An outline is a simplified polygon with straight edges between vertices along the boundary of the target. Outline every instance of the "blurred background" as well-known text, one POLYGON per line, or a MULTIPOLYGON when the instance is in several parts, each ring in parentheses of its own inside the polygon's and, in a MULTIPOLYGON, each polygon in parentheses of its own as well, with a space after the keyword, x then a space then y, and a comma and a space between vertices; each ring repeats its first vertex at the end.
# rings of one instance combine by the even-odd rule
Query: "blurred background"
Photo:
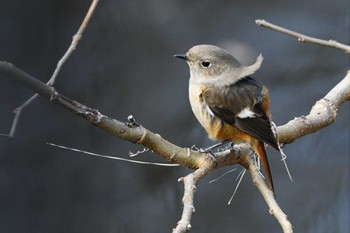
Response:
MULTIPOLYGON (((276 1, 213 1, 155 0, 115 1, 106 0, 100 2, 76 50, 61 71, 55 86, 59 92, 86 105, 97 109, 104 114, 125 122, 130 113, 145 127, 182 147, 213 145, 192 114, 188 100, 188 85, 189 71, 186 63, 173 58, 173 54, 186 52, 193 45, 205 43, 214 44, 227 49, 245 65, 252 64, 260 52, 264 57, 263 66, 253 77, 270 88, 271 109, 276 125, 284 124, 295 117, 308 114, 311 106, 343 78, 349 68, 349 56, 338 50, 299 42, 295 39, 257 26, 254 19, 264 19, 284 27, 322 39, 333 39, 346 44, 350 44, 350 4, 348 0, 276 1)), ((14 140, 0 138, 0 218, 1 232, 73 232, 137 232, 144 233, 171 232, 181 215, 183 186, 176 180, 192 171, 186 168, 173 168, 139 165, 93 157, 49 146, 47 141, 103 154, 128 158, 128 151, 135 152, 142 148, 106 134, 77 117, 39 97, 22 114, 14 140)), ((350 106, 347 102, 339 110, 336 123, 315 133, 304 137, 285 147, 288 164, 294 180, 290 181, 278 153, 272 150, 268 151, 278 202, 288 216, 297 232, 312 233, 349 232, 350 206, 349 202, 350 106)), ((0 5, 0 60, 9 61, 40 80, 47 81, 71 42, 87 11, 91 1, 1 0, 0 5)), ((279 224, 269 213, 263 198, 253 185, 247 173, 231 205, 226 205, 236 185, 236 178, 242 168, 235 165, 236 170, 213 184, 208 183, 233 167, 217 170, 200 182, 195 198, 196 213, 193 217, 191 232, 282 232, 279 224)), ((9 133, 13 118, 12 111, 30 97, 32 93, 3 75, 0 79, 0 133, 9 133)), ((165 162, 154 154, 148 152, 137 156, 136 160, 165 162)))

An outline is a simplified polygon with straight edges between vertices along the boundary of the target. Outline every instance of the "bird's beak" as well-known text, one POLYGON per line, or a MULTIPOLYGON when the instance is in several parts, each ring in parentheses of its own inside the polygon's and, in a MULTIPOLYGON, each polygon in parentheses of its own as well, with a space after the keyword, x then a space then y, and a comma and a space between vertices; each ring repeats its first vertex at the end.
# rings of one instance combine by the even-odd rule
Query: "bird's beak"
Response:
POLYGON ((186 54, 175 54, 174 57, 186 60, 187 62, 188 60, 188 56, 187 58, 186 54))

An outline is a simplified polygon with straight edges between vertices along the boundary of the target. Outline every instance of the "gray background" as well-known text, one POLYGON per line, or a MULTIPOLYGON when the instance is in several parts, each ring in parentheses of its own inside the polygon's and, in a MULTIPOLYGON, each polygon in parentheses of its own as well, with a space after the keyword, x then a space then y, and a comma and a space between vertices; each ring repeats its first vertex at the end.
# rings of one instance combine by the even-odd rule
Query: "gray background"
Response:
MULTIPOLYGON (((192 45, 207 43, 218 45, 230 51, 244 64, 251 64, 260 52, 265 58, 262 68, 252 77, 269 86, 274 120, 280 126, 295 117, 308 114, 310 107, 344 77, 349 66, 349 56, 334 49, 299 43, 294 39, 255 25, 255 19, 263 18, 279 25, 320 38, 349 43, 349 12, 350 4, 348 0, 328 1, 223 1, 159 1, 142 0, 128 1, 104 1, 100 2, 79 46, 62 70, 56 84, 57 90, 71 98, 98 109, 105 115, 124 121, 130 113, 144 126, 180 146, 189 147, 194 144, 204 147, 212 144, 193 116, 188 101, 188 67, 184 62, 173 58, 173 54, 186 52, 192 45)), ((105 154, 128 157, 128 151, 136 152, 142 148, 109 136, 66 111, 39 98, 24 111, 14 140, 0 139, 0 220, 1 232, 170 232, 181 216, 183 186, 176 180, 192 171, 185 168, 170 168, 138 165, 92 157, 48 146, 46 141, 105 154)), ((291 220, 296 232, 349 232, 349 102, 339 109, 337 121, 331 126, 296 141, 285 148, 294 182, 290 182, 278 153, 268 150, 278 201, 291 220)), ((10 61, 30 74, 44 81, 49 79, 58 61, 67 49, 89 6, 90 1, 2 0, 0 4, 0 60, 10 61)), ((244 179, 231 205, 226 204, 234 189, 235 179, 242 167, 236 166, 237 170, 211 185, 207 183, 232 168, 223 169, 210 175, 199 184, 195 199, 196 213, 193 217, 191 232, 282 232, 277 221, 269 215, 267 206, 247 175, 244 179)), ((0 132, 8 132, 12 121, 12 110, 33 94, 7 77, 0 77, 0 132)), ((160 158, 149 152, 135 159, 162 162, 160 158)))

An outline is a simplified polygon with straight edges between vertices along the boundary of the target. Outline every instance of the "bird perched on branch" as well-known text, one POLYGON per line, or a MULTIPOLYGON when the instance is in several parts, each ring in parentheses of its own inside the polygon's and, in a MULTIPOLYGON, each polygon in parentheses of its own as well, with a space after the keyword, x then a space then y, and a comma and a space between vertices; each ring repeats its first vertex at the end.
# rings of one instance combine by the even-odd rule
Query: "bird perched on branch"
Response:
POLYGON ((186 60, 190 68, 189 95, 190 104, 194 114, 211 139, 224 141, 241 142, 248 142, 251 147, 261 160, 266 174, 269 180, 271 189, 274 193, 274 187, 271 173, 265 149, 264 142, 279 151, 277 142, 271 128, 269 108, 270 103, 268 89, 250 77, 254 72, 260 68, 263 58, 260 54, 255 63, 249 66, 243 66, 230 54, 224 50, 216 46, 210 45, 198 45, 193 47, 185 54, 178 54, 173 56, 186 60))

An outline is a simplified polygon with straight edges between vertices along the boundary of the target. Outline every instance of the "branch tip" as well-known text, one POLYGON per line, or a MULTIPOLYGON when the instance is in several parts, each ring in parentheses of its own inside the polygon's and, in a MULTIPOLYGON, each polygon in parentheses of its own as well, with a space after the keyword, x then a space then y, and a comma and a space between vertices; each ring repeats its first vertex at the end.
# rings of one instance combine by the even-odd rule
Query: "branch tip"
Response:
POLYGON ((346 54, 350 54, 350 46, 348 45, 343 44, 331 39, 327 40, 320 39, 302 34, 276 25, 268 22, 264 20, 255 20, 256 24, 260 26, 265 27, 284 34, 294 37, 300 42, 307 43, 311 43, 320 45, 333 48, 338 49, 346 53, 346 54))

